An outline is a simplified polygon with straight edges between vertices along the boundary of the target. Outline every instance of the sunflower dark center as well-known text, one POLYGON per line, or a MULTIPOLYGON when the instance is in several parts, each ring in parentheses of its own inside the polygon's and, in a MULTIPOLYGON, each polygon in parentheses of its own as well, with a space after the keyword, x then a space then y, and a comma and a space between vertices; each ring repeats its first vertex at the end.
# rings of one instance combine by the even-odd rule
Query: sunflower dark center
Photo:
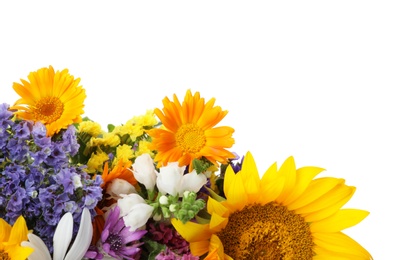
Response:
POLYGON ((64 105, 59 98, 55 97, 44 97, 37 102, 33 111, 35 118, 35 120, 42 121, 45 123, 51 123, 59 119, 63 113, 64 109, 64 105))
POLYGON ((229 255, 234 259, 258 259, 283 260, 300 259, 305 260, 312 259, 314 255, 313 249, 314 245, 309 226, 302 217, 289 210, 285 207, 274 203, 269 203, 263 206, 256 204, 243 209, 230 215, 227 226, 217 234, 222 242, 225 254, 229 255))
POLYGON ((0 260, 11 260, 10 256, 3 250, 0 250, 0 260))
POLYGON ((204 132, 201 128, 194 124, 183 124, 178 130, 176 134, 176 138, 177 146, 181 148, 184 152, 193 153, 199 152, 205 145, 206 143, 206 138, 204 134, 204 132))

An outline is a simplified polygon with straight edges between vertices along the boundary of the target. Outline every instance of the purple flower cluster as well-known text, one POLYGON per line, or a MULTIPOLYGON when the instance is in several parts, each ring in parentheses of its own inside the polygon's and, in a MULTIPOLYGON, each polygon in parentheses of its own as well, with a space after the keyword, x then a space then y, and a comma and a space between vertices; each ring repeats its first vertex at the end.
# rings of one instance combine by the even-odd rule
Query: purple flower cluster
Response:
POLYGON ((77 234, 82 210, 86 206, 93 214, 94 208, 102 197, 101 180, 100 175, 93 180, 84 170, 84 166, 72 165, 70 158, 76 155, 79 147, 74 126, 70 126, 53 137, 46 136, 46 129, 44 125, 38 122, 34 123, 26 120, 13 120, 13 113, 8 110, 9 105, 0 103, 0 217, 12 224, 22 214, 25 218, 29 229, 33 229, 35 234, 39 235, 52 252, 52 240, 55 228, 65 212, 72 212, 75 224, 73 229, 77 234))

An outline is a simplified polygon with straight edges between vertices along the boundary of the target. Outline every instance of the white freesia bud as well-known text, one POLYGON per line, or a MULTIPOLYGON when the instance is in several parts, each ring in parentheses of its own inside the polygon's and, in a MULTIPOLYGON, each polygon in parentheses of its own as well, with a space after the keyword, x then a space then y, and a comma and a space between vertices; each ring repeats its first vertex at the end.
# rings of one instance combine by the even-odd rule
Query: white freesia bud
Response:
POLYGON ((126 226, 129 227, 131 231, 134 231, 139 228, 145 225, 151 216, 153 212, 154 208, 148 204, 140 203, 141 204, 137 204, 132 207, 127 215, 123 216, 123 219, 126 226))
POLYGON ((169 194, 175 196, 178 194, 182 198, 184 191, 189 191, 198 192, 203 185, 207 183, 207 177, 203 174, 197 174, 195 170, 188 174, 184 174, 185 167, 179 167, 177 162, 173 162, 164 167, 161 167, 158 175, 157 182, 157 186, 159 190, 163 194, 169 194))
POLYGON ((117 200, 117 205, 119 206, 120 210, 120 216, 124 216, 128 214, 135 205, 140 204, 146 204, 145 200, 139 195, 135 193, 131 193, 133 194, 122 194, 120 199, 117 200))
POLYGON ((162 205, 168 205, 169 201, 168 203, 168 197, 164 195, 162 195, 159 199, 159 203, 162 205))
POLYGON ((156 183, 157 173, 155 169, 153 160, 150 156, 149 154, 142 154, 136 158, 133 165, 132 165, 134 177, 138 182, 143 184, 148 190, 153 190, 156 183))
POLYGON ((207 183, 207 176, 206 178, 205 174, 201 173, 198 174, 194 169, 193 171, 189 173, 184 175, 183 178, 181 189, 181 191, 192 191, 197 193, 202 187, 204 185, 207 183))
POLYGON ((159 190, 162 194, 169 194, 175 196, 177 195, 180 190, 180 188, 182 180, 185 167, 179 167, 177 162, 171 162, 173 163, 168 163, 168 165, 160 168, 160 171, 157 178, 157 182, 156 183, 159 190))
POLYGON ((125 180, 117 178, 116 178, 108 184, 106 191, 112 198, 117 198, 121 195, 119 194, 127 194, 136 193, 136 191, 135 187, 125 180))

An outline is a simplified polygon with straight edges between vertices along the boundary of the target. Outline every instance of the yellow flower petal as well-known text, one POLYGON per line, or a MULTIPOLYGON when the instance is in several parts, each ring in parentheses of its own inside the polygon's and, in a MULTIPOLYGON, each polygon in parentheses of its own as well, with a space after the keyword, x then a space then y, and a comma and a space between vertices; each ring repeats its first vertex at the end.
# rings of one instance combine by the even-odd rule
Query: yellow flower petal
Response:
POLYGON ((334 252, 339 256, 339 254, 346 254, 361 257, 364 259, 370 259, 372 258, 368 251, 367 251, 358 243, 354 240, 348 236, 340 232, 335 233, 316 233, 312 234, 314 238, 314 243, 320 247, 334 252))
POLYGON ((364 210, 352 209, 342 209, 338 211, 338 212, 327 218, 310 224, 310 228, 312 232, 338 232, 342 230, 355 225, 361 222, 370 213, 364 210))
POLYGON ((203 240, 201 241, 191 242, 189 245, 191 254, 197 256, 201 256, 208 252, 209 250, 209 240, 203 240))
POLYGON ((8 247, 6 251, 9 256, 12 260, 26 260, 34 251, 34 249, 30 247, 22 247, 19 245, 16 245, 8 247))
POLYGON ((216 233, 220 231, 226 226, 228 222, 228 218, 225 218, 220 216, 216 214, 212 214, 209 226, 209 228, 212 233, 216 233))
POLYGON ((219 202, 211 197, 209 197, 207 201, 207 209, 208 213, 212 215, 214 213, 219 215, 220 216, 224 217, 228 217, 229 213, 228 209, 225 207, 219 202))
POLYGON ((290 196, 295 186, 296 178, 296 169, 294 160, 293 156, 286 159, 286 160, 280 168, 278 174, 284 176, 285 176, 285 180, 283 189, 281 193, 276 200, 277 203, 282 204, 288 196, 290 196))
POLYGON ((10 245, 20 245, 21 241, 29 240, 28 239, 28 229, 26 223, 26 222, 23 216, 19 216, 13 226, 11 230, 10 236, 8 242, 5 244, 10 245))
POLYGON ((292 210, 303 207, 310 203, 314 201, 337 186, 345 182, 345 180, 344 179, 340 179, 328 177, 324 177, 326 178, 321 178, 313 180, 308 186, 306 190, 302 193, 298 200, 296 200, 288 205, 288 209, 292 210))
POLYGON ((205 225, 199 224, 192 222, 186 222, 184 225, 180 220, 173 218, 171 221, 172 224, 179 233, 186 241, 190 242, 194 242, 209 239, 211 235, 210 231, 209 230, 209 225, 205 225))
POLYGON ((256 202, 262 205, 264 205, 270 202, 272 202, 276 200, 281 192, 282 192, 285 180, 285 176, 278 174, 277 168, 277 164, 273 163, 264 174, 261 181, 261 189, 260 193, 261 195, 257 200, 256 202))
POLYGON ((6 241, 8 241, 12 227, 4 220, 1 217, 0 219, 0 249, 2 249, 3 245, 2 243, 6 241))
POLYGON ((227 201, 226 201, 232 211, 239 210, 240 210, 247 204, 248 198, 244 185, 243 180, 241 175, 237 174, 235 174, 231 166, 228 166, 225 173, 224 190, 225 196, 226 194, 227 201))
POLYGON ((261 196, 260 191, 260 179, 257 167, 254 159, 250 153, 251 152, 247 152, 244 158, 241 171, 237 174, 242 176, 242 181, 244 185, 245 189, 245 191, 248 197, 247 204, 253 203, 254 202, 261 196))
POLYGON ((315 167, 303 167, 296 170, 296 181, 294 189, 292 193, 285 199, 284 204, 289 204, 297 199, 306 189, 316 175, 325 170, 323 168, 315 167))

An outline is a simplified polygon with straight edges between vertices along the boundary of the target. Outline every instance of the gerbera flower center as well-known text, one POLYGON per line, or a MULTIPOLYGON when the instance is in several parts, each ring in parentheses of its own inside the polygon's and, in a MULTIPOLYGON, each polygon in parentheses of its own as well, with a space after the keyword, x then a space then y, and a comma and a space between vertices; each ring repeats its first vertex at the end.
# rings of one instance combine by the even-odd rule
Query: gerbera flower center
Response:
POLYGON ((42 97, 36 104, 34 110, 33 108, 33 113, 36 121, 42 121, 47 124, 55 121, 60 118, 63 113, 64 109, 64 105, 59 98, 55 97, 42 97))
POLYGON ((118 252, 123 246, 123 242, 122 237, 116 234, 110 234, 106 241, 109 245, 110 243, 110 249, 115 252, 118 252))
POLYGON ((256 204, 247 207, 230 215, 227 226, 217 234, 222 242, 225 254, 229 255, 234 259, 269 259, 273 260, 312 259, 314 255, 313 249, 314 245, 309 226, 302 217, 289 210, 285 207, 274 203, 269 203, 263 206, 256 204))
POLYGON ((0 260, 11 260, 11 259, 8 254, 9 253, 7 253, 2 250, 0 250, 0 260))
POLYGON ((206 142, 206 138, 202 129, 196 125, 191 123, 187 124, 185 124, 181 126, 178 130, 176 134, 176 138, 177 146, 181 148, 184 151, 190 153, 194 153, 198 152, 205 146, 206 142))

